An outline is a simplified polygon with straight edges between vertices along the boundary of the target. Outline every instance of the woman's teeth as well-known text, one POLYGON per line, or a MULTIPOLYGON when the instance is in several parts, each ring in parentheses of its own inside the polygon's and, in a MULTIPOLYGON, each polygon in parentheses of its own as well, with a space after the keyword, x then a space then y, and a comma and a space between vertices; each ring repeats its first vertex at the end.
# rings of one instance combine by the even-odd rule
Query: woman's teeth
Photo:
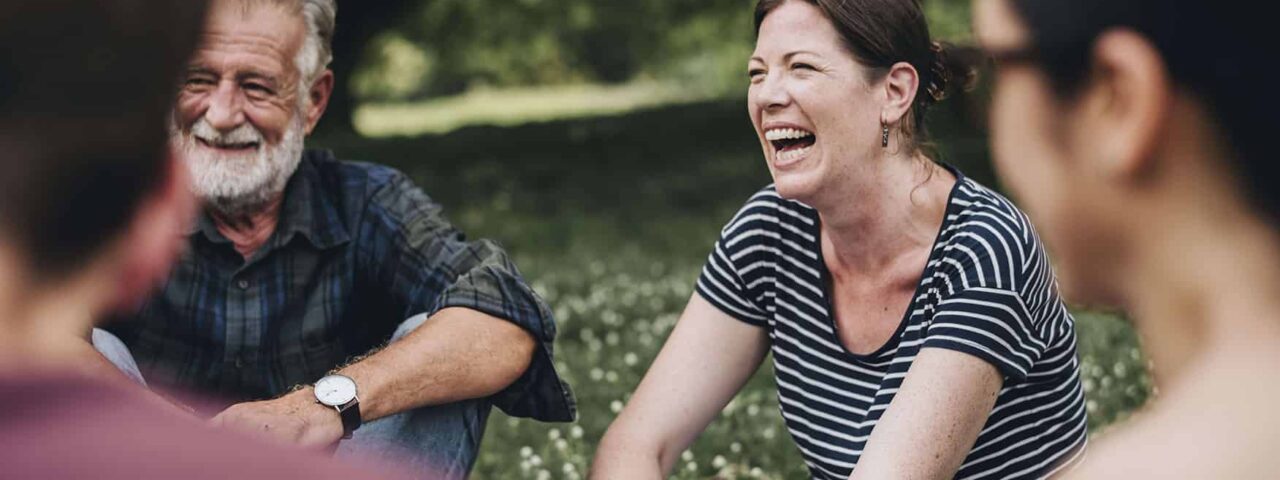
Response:
POLYGON ((805 156, 811 149, 813 145, 809 145, 798 148, 794 148, 778 151, 777 156, 778 161, 783 162, 788 162, 796 160, 805 156))
POLYGON ((805 138, 803 137, 813 136, 813 134, 803 130, 787 128, 767 130, 765 136, 766 140, 771 141, 795 139, 805 138))
POLYGON ((785 163, 798 160, 806 155, 816 143, 816 137, 812 132, 795 128, 777 128, 765 131, 765 137, 775 149, 777 161, 785 163))

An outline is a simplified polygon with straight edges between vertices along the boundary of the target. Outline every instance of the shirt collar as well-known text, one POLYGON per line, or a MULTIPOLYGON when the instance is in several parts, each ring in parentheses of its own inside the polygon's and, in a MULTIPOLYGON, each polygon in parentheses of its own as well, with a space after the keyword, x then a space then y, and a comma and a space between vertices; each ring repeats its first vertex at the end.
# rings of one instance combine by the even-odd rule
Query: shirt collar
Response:
MULTIPOLYGON (((334 192, 327 190, 341 186, 327 185, 315 163, 336 161, 331 151, 307 149, 303 154, 297 169, 287 183, 279 223, 275 232, 267 245, 273 248, 288 244, 296 234, 304 237, 315 247, 323 250, 346 243, 350 238, 348 230, 342 219, 341 211, 335 203, 334 192)), ((187 231, 188 235, 203 233, 208 240, 217 243, 230 243, 218 230, 212 218, 207 212, 202 212, 196 222, 187 231)))

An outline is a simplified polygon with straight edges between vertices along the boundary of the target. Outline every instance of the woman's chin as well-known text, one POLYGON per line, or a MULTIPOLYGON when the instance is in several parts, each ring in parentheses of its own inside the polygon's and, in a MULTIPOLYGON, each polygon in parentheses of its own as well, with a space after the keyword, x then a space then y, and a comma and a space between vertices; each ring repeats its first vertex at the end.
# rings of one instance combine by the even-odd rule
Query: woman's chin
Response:
POLYGON ((814 172, 792 171, 784 171, 780 172, 775 170, 773 174, 775 187, 780 196, 787 199, 804 202, 820 190, 820 176, 814 172))

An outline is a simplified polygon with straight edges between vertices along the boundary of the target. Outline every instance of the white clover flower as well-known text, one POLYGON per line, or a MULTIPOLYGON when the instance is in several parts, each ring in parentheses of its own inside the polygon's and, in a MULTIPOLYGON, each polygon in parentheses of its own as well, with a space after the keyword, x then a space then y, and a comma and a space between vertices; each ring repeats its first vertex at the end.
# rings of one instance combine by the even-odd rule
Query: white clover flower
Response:
POLYGON ((758 467, 754 467, 750 470, 750 474, 754 477, 759 477, 763 476, 763 471, 758 467))
POLYGON ((687 461, 691 461, 695 458, 691 450, 685 450, 682 454, 681 456, 682 460, 687 461))
POLYGON ((763 430, 762 435, 765 439, 773 439, 775 435, 775 431, 773 427, 770 427, 763 430))
POLYGON ((613 413, 618 413, 622 410, 623 406, 622 402, 618 400, 615 400, 610 403, 610 408, 613 413))
POLYGON ((576 472, 576 466, 569 462, 565 462, 562 467, 562 471, 566 474, 570 474, 576 472))
POLYGON ((740 453, 742 449, 742 445, 738 442, 733 442, 730 446, 730 451, 736 454, 736 453, 740 453))
POLYGON ((520 455, 522 458, 526 458, 530 457, 533 453, 533 449, 529 446, 525 446, 520 449, 520 455))
POLYGON ((635 366, 638 362, 638 357, 635 353, 629 352, 624 356, 624 363, 628 366, 635 366))
POLYGON ((727 416, 733 414, 737 410, 739 403, 737 396, 728 402, 722 410, 722 414, 727 416))
POLYGON ((760 410, 759 406, 755 404, 752 404, 747 407, 747 414, 750 416, 756 416, 759 414, 760 410))
POLYGON ((579 439, 583 437, 584 431, 581 427, 577 425, 573 425, 570 430, 570 436, 575 439, 579 439))
POLYGON ((720 455, 716 455, 713 459, 712 466, 717 469, 721 469, 727 465, 727 461, 726 458, 720 455))
POLYGON ((537 480, 551 480, 551 474, 548 470, 542 469, 544 470, 539 470, 536 476, 537 480))
POLYGON ((551 440, 559 439, 561 436, 560 430, 556 428, 553 428, 548 431, 548 438, 551 440))
POLYGON ((589 376, 593 381, 597 381, 601 380, 604 376, 604 371, 597 367, 590 369, 589 376))
POLYGON ((543 464, 541 457, 537 455, 532 455, 528 460, 531 465, 535 467, 539 467, 543 464))
POLYGON ((610 383, 616 383, 618 380, 618 374, 614 371, 611 370, 605 373, 605 380, 610 383))
POLYGON ((686 469, 691 472, 693 472, 697 470, 697 466, 696 462, 688 462, 686 465, 686 469))
POLYGON ((563 451, 567 450, 568 445, 567 441, 561 438, 557 438, 554 442, 555 448, 559 451, 563 451))

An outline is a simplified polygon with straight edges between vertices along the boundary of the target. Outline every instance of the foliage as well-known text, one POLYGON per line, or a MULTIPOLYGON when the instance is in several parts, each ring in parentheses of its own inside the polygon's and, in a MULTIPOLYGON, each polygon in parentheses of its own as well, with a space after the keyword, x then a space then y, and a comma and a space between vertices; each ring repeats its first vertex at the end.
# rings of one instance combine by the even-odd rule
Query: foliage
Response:
MULTIPOLYGON (((662 80, 707 94, 734 95, 745 89, 745 63, 753 47, 752 0, 430 0, 411 10, 408 18, 375 38, 354 81, 357 96, 372 101, 403 100, 457 94, 475 87, 506 87, 599 82, 613 84, 642 78, 662 80)), ((928 0, 924 4, 934 37, 961 42, 969 38, 968 0, 928 0)))
POLYGON ((619 83, 639 76, 661 74, 684 63, 697 62, 700 76, 729 66, 719 64, 725 56, 739 57, 732 66, 736 78, 750 40, 749 3, 742 0, 639 0, 622 2, 611 0, 431 0, 412 12, 410 19, 383 33, 376 41, 356 81, 358 95, 372 99, 399 99, 459 93, 475 86, 503 87, 591 82, 619 83), (419 83, 415 92, 380 83, 407 61, 428 67, 411 73, 419 83), (403 49, 407 41, 417 49, 403 49))

